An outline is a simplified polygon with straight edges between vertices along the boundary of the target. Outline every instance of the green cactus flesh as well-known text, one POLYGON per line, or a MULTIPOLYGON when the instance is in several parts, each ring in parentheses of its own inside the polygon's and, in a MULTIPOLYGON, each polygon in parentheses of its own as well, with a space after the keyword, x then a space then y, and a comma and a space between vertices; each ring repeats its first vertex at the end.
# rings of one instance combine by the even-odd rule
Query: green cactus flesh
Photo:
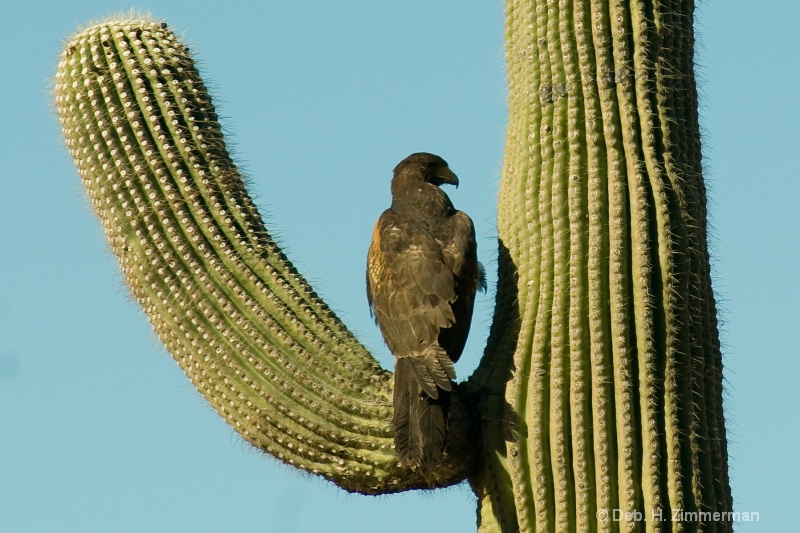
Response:
POLYGON ((509 83, 509 122, 498 210, 500 249, 497 312, 484 358, 472 381, 505 397, 492 405, 484 432, 484 470, 472 479, 486 516, 501 517, 484 530, 559 531, 728 531, 733 526, 725 514, 731 509, 721 391, 722 371, 706 241, 706 199, 701 173, 696 91, 693 74, 692 2, 552 1, 510 0, 507 4, 506 43, 509 83), (684 511, 680 520, 672 521, 673 511, 684 511))
MULTIPOLYGON (((67 43, 57 73, 56 100, 67 144, 127 281, 163 342, 202 394, 246 440, 284 461, 336 481, 347 489, 364 492, 384 492, 429 484, 399 469, 392 446, 390 378, 312 290, 270 238, 225 146, 213 105, 186 48, 165 25, 145 20, 122 20, 89 27, 67 43)), ((453 467, 442 470, 436 484, 465 477, 453 467)))
POLYGON ((413 472, 398 466, 390 432, 392 380, 300 276, 269 235, 226 149, 212 102, 188 52, 166 25, 146 19, 109 21, 86 28, 67 43, 59 65, 54 95, 67 144, 127 281, 164 344, 202 394, 245 440, 283 461, 326 478, 351 491, 381 493, 452 484, 468 477, 478 497, 480 531, 730 531, 732 523, 707 516, 672 521, 672 511, 729 513, 731 506, 722 400, 722 369, 706 239, 706 198, 702 178, 690 2, 555 1, 508 0, 506 26, 510 113, 498 211, 499 250, 496 310, 486 351, 477 372, 456 390, 447 464, 432 472, 413 472))

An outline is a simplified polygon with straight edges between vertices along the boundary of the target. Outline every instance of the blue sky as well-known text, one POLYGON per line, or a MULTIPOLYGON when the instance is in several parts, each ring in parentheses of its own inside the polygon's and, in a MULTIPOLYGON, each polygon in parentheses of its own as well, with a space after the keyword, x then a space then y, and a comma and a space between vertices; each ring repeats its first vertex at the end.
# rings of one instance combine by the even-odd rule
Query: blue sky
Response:
MULTIPOLYGON (((377 497, 350 496, 325 482, 294 471, 249 447, 207 405, 162 347, 124 285, 63 144, 50 101, 50 84, 63 38, 82 24, 132 7, 113 0, 17 3, 0 8, 0 314, 0 532, 192 531, 329 532, 474 531, 475 500, 468 487, 377 497)), ((498 1, 272 2, 148 1, 135 6, 167 21, 195 50, 239 162, 250 178, 256 200, 293 261, 386 367, 392 362, 368 313, 364 292, 364 265, 372 224, 388 203, 391 168, 408 153, 425 150, 443 155, 461 179, 461 188, 449 191, 455 205, 471 214, 478 229, 481 260, 494 272, 495 201, 501 166, 506 116, 502 3, 498 1)), ((795 449, 800 437, 800 349, 795 338, 800 311, 800 190, 794 155, 800 145, 800 106, 797 95, 800 9, 789 0, 758 3, 703 1, 697 11, 698 54, 706 177, 709 188, 715 290, 720 301, 733 491, 737 510, 760 513, 759 524, 739 524, 737 531, 793 531, 800 473, 795 449)), ((481 296, 459 375, 469 376, 482 350, 491 317, 492 296, 481 296)))

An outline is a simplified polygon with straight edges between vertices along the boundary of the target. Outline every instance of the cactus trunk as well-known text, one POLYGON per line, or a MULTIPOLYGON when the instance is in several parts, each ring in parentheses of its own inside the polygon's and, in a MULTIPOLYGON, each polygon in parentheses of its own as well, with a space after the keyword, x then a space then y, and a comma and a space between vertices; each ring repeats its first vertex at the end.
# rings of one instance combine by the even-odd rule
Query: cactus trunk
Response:
POLYGON ((486 357, 473 379, 504 396, 505 403, 495 402, 485 440, 485 471, 475 481, 476 489, 499 519, 499 530, 544 531, 729 531, 731 506, 721 394, 721 362, 706 243, 706 197, 702 179, 696 91, 693 73, 692 2, 551 1, 509 1, 506 28, 510 115, 499 203, 500 276, 496 315, 486 357), (509 484, 513 490, 497 491, 496 483, 509 484), (519 329, 507 327, 513 317, 519 318, 519 329))
POLYGON ((66 43, 56 79, 56 101, 67 144, 127 281, 164 344, 212 406, 249 442, 287 463, 323 476, 348 490, 371 494, 444 486, 469 478, 479 499, 480 531, 730 531, 731 522, 703 514, 672 521, 672 511, 726 513, 731 509, 721 388, 721 362, 706 240, 706 199, 702 180, 693 57, 692 2, 545 1, 508 0, 506 26, 510 116, 498 211, 499 267, 495 317, 485 355, 476 373, 455 391, 448 462, 435 472, 415 473, 399 466, 391 444, 391 378, 313 291, 272 240, 227 151, 211 100, 188 52, 165 24, 146 20, 116 20, 89 27, 66 43))

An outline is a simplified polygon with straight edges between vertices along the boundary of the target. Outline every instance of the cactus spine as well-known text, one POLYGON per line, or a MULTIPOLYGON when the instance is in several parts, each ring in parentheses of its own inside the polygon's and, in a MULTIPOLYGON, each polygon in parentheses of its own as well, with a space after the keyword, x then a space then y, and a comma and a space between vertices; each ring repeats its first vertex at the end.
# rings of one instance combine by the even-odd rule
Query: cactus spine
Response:
POLYGON ((731 509, 721 391, 721 363, 706 243, 705 192, 701 176, 690 2, 508 0, 506 29, 510 115, 499 203, 499 274, 495 317, 485 355, 477 372, 456 392, 449 464, 426 476, 400 468, 391 445, 391 379, 313 291, 271 239, 225 147, 213 105, 189 53, 165 24, 146 20, 115 20, 88 27, 70 40, 61 56, 56 82, 56 101, 67 144, 127 281, 165 345, 210 404, 249 442, 283 461, 322 476, 353 492, 380 493, 448 485, 469 477, 479 499, 480 531, 729 531, 732 523, 713 519, 670 521, 671 510, 725 512, 731 509), (643 515, 641 520, 611 520, 614 509, 643 515))

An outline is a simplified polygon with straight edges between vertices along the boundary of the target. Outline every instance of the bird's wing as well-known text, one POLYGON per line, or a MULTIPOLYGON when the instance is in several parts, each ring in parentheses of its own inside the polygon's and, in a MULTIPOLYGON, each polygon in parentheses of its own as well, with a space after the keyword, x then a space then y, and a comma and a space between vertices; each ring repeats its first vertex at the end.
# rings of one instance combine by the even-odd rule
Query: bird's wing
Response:
POLYGON ((474 304, 475 293, 478 288, 485 289, 485 274, 477 258, 477 246, 474 227, 470 217, 459 210, 448 219, 447 226, 443 227, 441 237, 443 256, 448 269, 453 273, 455 298, 451 306, 454 317, 454 322, 451 327, 441 330, 438 341, 453 361, 457 361, 463 351, 469 332, 474 304))
POLYGON ((454 274, 447 265, 440 244, 420 222, 401 216, 388 209, 379 219, 375 227, 368 258, 367 281, 367 291, 374 315, 388 346, 396 357, 405 357, 422 353, 437 343, 440 330, 451 326, 456 321, 450 304, 456 299, 454 274))

